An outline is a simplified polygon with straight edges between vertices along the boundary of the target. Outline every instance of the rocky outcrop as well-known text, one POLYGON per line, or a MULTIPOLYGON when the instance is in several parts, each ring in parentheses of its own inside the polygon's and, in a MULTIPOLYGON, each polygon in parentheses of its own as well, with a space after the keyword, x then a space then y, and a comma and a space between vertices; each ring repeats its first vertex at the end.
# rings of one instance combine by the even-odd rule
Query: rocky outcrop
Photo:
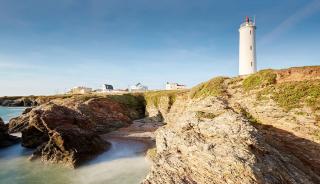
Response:
POLYGON ((109 144, 100 138, 94 131, 94 123, 85 116, 69 108, 52 103, 50 103, 45 105, 35 108, 28 113, 29 120, 27 126, 22 131, 22 146, 30 148, 36 148, 36 151, 32 154, 32 159, 41 158, 42 161, 52 163, 61 163, 64 165, 71 167, 75 167, 90 158, 100 153, 109 147, 109 144))
POLYGON ((21 140, 18 137, 12 136, 8 134, 8 126, 5 124, 4 123, 2 119, 0 117, 0 148, 10 146, 14 144, 19 142, 21 140))
POLYGON ((36 98, 34 97, 1 97, 0 100, 0 106, 18 107, 24 107, 35 106, 37 105, 36 98))
MULTIPOLYGON (((237 78, 228 79, 224 78, 219 87, 215 86, 219 84, 213 80, 198 87, 185 94, 176 96, 174 103, 170 104, 163 100, 147 105, 146 111, 155 114, 160 111, 166 125, 156 131, 156 156, 153 157, 154 163, 149 174, 143 183, 147 184, 196 183, 202 184, 221 183, 320 183, 320 142, 317 138, 320 131, 317 116, 319 112, 315 102, 320 99, 318 84, 313 78, 311 82, 307 82, 308 77, 304 76, 303 83, 307 83, 308 91, 298 95, 298 99, 291 98, 296 101, 294 108, 286 109, 280 96, 276 96, 283 86, 278 85, 286 85, 292 78, 293 82, 300 81, 294 76, 282 76, 287 80, 281 82, 276 71, 267 71, 255 78, 250 78, 243 88, 243 82, 247 79, 237 78), (194 92, 198 95, 189 95, 194 92)), ((293 90, 298 84, 294 83, 292 87, 284 86, 289 90, 293 90)), ((298 75, 291 71, 292 75, 298 75)), ((291 99, 290 93, 287 97, 291 99)))
POLYGON ((0 106, 15 107, 31 107, 36 106, 50 102, 52 100, 59 99, 63 99, 73 97, 70 95, 55 95, 53 96, 17 96, 7 97, 9 96, 0 97, 0 106))
POLYGON ((157 131, 157 156, 151 172, 144 182, 145 183, 213 183, 316 183, 320 181, 319 173, 311 167, 304 166, 304 162, 290 154, 278 151, 279 149, 268 143, 264 137, 263 133, 254 127, 247 117, 233 110, 224 99, 212 98, 188 103, 185 111, 175 121, 167 122, 167 125, 157 131), (205 113, 211 113, 211 116, 204 116, 205 113))
MULTIPOLYGON (((50 101, 50 103, 43 104, 40 108, 42 108, 51 103, 64 107, 67 107, 83 115, 94 123, 94 131, 101 133, 106 133, 125 126, 128 126, 133 120, 143 118, 144 116, 144 103, 139 96, 135 97, 135 96, 130 97, 130 101, 136 101, 137 104, 135 106, 119 102, 119 97, 121 100, 122 96, 107 97, 75 97, 63 99, 58 99, 50 101)), ((23 113, 20 117, 14 118, 10 120, 9 125, 9 131, 13 133, 22 131, 25 127, 29 125, 30 118, 30 114, 27 112, 32 110, 28 108, 23 113)), ((126 100, 129 97, 123 96, 126 100)))
POLYGON ((102 132, 108 132, 130 124, 133 118, 138 118, 144 114, 135 108, 131 108, 111 98, 68 98, 61 100, 55 100, 31 109, 26 109, 24 113, 19 117, 10 120, 9 127, 11 132, 22 132, 22 146, 29 148, 37 148, 30 159, 40 158, 42 161, 52 163, 60 163, 67 166, 75 167, 105 150, 111 145, 104 141, 98 134, 102 132))
POLYGON ((320 66, 307 66, 303 67, 295 67, 287 69, 278 70, 274 70, 277 75, 277 82, 279 83, 296 81, 313 80, 319 80, 320 78, 320 66))
POLYGON ((95 130, 100 133, 106 133, 117 129, 123 127, 127 126, 132 123, 133 120, 141 118, 145 115, 143 111, 140 112, 135 109, 132 109, 120 103, 114 101, 107 98, 98 98, 96 99, 92 99, 80 104, 76 105, 75 109, 83 114, 88 117, 91 121, 95 123, 95 130))

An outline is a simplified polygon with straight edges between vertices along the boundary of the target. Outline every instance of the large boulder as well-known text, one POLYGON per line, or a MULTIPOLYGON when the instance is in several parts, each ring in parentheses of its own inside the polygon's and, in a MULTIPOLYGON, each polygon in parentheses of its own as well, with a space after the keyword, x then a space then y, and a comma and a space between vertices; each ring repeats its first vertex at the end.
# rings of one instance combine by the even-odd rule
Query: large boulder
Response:
POLYGON ((0 148, 9 146, 19 142, 20 139, 18 137, 12 136, 8 134, 8 127, 3 121, 0 116, 0 148))
MULTIPOLYGON (((107 133, 116 129, 130 125, 133 120, 143 118, 144 116, 144 104, 140 102, 140 99, 133 97, 131 98, 139 104, 134 107, 129 106, 116 100, 109 98, 100 98, 90 97, 86 98, 81 96, 72 98, 60 99, 53 100, 50 102, 62 106, 67 107, 85 116, 93 122, 95 131, 99 133, 107 133)), ((30 113, 31 109, 27 108, 20 117, 14 118, 10 120, 9 125, 9 132, 13 133, 16 132, 20 132, 26 128, 29 124, 30 113)), ((116 96, 123 101, 127 97, 118 95, 120 96, 116 96)), ((49 103, 44 103, 46 104, 41 105, 41 108, 45 106, 49 103)))
POLYGON ((144 112, 140 112, 137 108, 132 108, 123 103, 121 103, 117 100, 109 98, 98 98, 77 97, 54 100, 31 109, 27 109, 21 116, 11 119, 9 126, 10 132, 22 132, 22 146, 30 148, 37 148, 31 159, 40 158, 43 162, 57 163, 61 163, 68 166, 75 167, 78 165, 108 148, 110 144, 101 139, 99 134, 109 132, 122 127, 127 126, 131 123, 133 119, 143 116, 144 112))
POLYGON ((123 105, 119 103, 115 103, 115 102, 109 99, 105 98, 99 98, 97 99, 93 99, 89 100, 84 103, 78 104, 76 108, 78 111, 85 115, 91 120, 95 123, 95 127, 96 131, 102 133, 106 133, 128 125, 131 124, 132 120, 133 120, 130 116, 130 109, 127 108, 123 105))
POLYGON ((21 121, 23 123, 22 134, 22 146, 30 148, 36 148, 36 150, 30 159, 40 158, 43 162, 56 163, 60 163, 66 166, 72 167, 76 167, 83 162, 107 149, 111 144, 100 138, 101 137, 94 132, 94 123, 84 115, 70 108, 52 103, 47 103, 49 104, 42 105, 33 109, 28 113, 23 115, 19 118, 15 119, 15 122, 21 121))

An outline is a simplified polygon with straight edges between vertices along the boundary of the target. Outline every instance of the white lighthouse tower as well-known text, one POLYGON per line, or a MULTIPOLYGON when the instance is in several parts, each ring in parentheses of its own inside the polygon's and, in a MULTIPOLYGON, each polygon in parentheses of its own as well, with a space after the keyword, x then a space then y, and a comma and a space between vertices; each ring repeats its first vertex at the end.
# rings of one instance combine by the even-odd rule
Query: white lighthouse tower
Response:
POLYGON ((250 20, 250 18, 246 16, 245 22, 240 25, 239 32, 240 39, 239 40, 239 75, 247 75, 255 73, 257 69, 256 68, 256 51, 255 34, 256 30, 255 21, 250 20))

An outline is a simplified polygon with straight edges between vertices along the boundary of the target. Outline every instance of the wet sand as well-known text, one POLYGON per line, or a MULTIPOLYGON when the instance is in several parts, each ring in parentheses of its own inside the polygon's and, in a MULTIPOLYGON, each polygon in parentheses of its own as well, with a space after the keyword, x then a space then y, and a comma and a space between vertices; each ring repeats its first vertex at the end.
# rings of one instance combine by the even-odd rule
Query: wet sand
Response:
POLYGON ((135 120, 130 126, 118 129, 117 131, 109 132, 111 133, 101 135, 103 139, 107 141, 111 139, 116 139, 125 141, 126 140, 131 140, 138 141, 146 145, 145 146, 144 152, 148 150, 150 148, 155 147, 155 131, 164 124, 160 122, 156 122, 148 121, 148 119, 141 119, 139 120, 135 120))

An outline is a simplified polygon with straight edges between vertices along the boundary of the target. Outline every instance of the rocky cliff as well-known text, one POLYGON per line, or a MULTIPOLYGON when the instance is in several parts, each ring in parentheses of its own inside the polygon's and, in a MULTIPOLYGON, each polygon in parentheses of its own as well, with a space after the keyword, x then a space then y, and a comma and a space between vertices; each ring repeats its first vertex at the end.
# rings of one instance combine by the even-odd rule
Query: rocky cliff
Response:
POLYGON ((54 99, 61 99, 71 97, 70 95, 57 95, 55 96, 14 96, 10 97, 4 96, 6 97, 0 97, 0 106, 17 107, 28 107, 40 105, 48 102, 54 99))
POLYGON ((320 183, 320 103, 320 67, 303 67, 284 70, 265 70, 244 78, 230 78, 218 77, 195 87, 189 91, 178 92, 154 92, 146 95, 147 107, 146 112, 153 117, 161 117, 156 120, 162 120, 167 124, 156 131, 156 155, 153 159, 154 163, 149 174, 143 183, 149 184, 178 183, 197 183, 201 184, 224 183, 320 183))
POLYGON ((32 159, 40 158, 43 162, 58 163, 71 167, 76 167, 85 161, 95 156, 108 148, 110 144, 102 139, 98 134, 109 132, 121 127, 127 126, 135 119, 144 117, 144 100, 139 96, 125 95, 119 96, 98 97, 92 96, 75 96, 68 98, 52 100, 37 107, 27 109, 21 116, 10 120, 9 125, 10 132, 22 132, 22 146, 30 148, 36 148, 31 158, 32 159))
POLYGON ((3 121, 0 116, 0 148, 9 146, 18 142, 19 142, 20 139, 14 136, 9 135, 8 131, 8 127, 3 121))

